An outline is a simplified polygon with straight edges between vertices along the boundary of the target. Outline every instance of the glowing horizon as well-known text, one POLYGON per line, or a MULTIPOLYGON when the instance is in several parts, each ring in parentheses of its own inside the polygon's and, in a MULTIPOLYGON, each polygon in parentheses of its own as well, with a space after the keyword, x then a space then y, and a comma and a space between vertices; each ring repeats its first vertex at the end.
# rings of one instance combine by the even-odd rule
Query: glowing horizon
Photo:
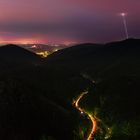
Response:
POLYGON ((56 42, 52 42, 45 40, 43 40, 39 39, 41 40, 35 39, 25 39, 27 38, 23 39, 11 40, 4 40, 0 39, 0 44, 26 44, 24 45, 29 44, 63 44, 67 45, 79 43, 81 42, 71 41, 66 41, 56 42))

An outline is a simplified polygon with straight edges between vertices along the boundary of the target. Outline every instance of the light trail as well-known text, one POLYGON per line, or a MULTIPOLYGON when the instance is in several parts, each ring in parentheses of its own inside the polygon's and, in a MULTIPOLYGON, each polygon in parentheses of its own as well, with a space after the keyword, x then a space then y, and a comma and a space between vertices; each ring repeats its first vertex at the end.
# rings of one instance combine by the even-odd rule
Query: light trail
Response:
POLYGON ((83 114, 84 113, 88 116, 92 123, 92 129, 87 139, 88 140, 93 140, 94 135, 96 131, 97 125, 96 119, 90 114, 83 109, 79 106, 79 103, 83 96, 87 94, 89 92, 84 92, 80 94, 80 95, 74 102, 75 107, 83 114))

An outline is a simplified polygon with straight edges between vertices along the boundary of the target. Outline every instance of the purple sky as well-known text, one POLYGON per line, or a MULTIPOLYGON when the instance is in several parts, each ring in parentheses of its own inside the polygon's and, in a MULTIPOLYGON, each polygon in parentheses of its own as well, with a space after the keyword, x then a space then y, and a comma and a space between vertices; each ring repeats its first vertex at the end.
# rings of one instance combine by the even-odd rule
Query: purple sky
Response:
POLYGON ((127 23, 129 35, 132 37, 140 38, 140 0, 0 0, 0 43, 30 43, 34 42, 45 43, 57 43, 80 42, 104 42, 121 39, 124 39, 125 37, 123 25, 122 18, 118 13, 124 12, 128 13, 127 17, 127 23))

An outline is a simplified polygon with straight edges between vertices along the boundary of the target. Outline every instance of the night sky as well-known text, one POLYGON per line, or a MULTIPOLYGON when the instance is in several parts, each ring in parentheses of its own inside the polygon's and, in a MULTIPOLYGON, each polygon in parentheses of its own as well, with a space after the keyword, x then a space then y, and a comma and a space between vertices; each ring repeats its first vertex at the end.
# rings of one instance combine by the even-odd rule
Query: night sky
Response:
POLYGON ((123 25, 122 18, 119 13, 124 12, 128 13, 126 17, 129 35, 132 37, 140 38, 140 0, 0 0, 0 43, 55 43, 92 42, 106 42, 115 40, 124 39, 125 37, 123 25))

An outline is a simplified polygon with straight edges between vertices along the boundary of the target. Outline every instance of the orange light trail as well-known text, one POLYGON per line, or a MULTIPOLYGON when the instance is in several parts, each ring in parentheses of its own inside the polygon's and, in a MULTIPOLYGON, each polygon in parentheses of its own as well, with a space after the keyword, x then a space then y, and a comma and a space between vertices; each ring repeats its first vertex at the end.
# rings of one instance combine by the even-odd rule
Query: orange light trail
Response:
POLYGON ((88 140, 93 140, 94 135, 96 131, 97 125, 96 119, 90 114, 83 109, 79 106, 79 103, 83 96, 87 94, 89 92, 83 92, 74 102, 75 107, 82 113, 82 112, 86 114, 87 114, 90 119, 92 123, 92 129, 87 139, 88 140))
POLYGON ((92 115, 88 114, 89 117, 92 122, 92 129, 90 133, 88 138, 86 139, 89 140, 93 140, 93 137, 96 131, 97 125, 97 123, 95 119, 92 115))

